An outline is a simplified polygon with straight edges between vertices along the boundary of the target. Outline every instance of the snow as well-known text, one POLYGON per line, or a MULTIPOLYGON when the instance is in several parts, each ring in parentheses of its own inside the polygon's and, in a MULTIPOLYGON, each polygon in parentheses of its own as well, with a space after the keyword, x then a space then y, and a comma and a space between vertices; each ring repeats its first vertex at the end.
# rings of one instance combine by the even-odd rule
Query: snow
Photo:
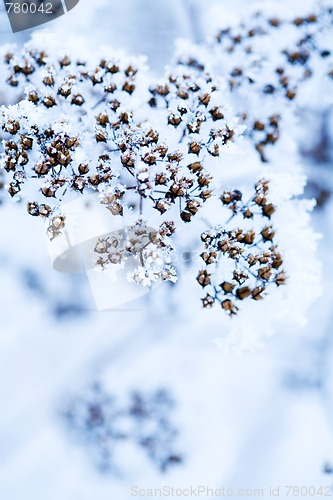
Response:
MULTIPOLYGON (((332 288, 333 201, 312 212, 314 202, 301 200, 306 175, 317 178, 319 166, 311 164, 305 168, 289 129, 281 141, 279 152, 271 151, 271 165, 264 170, 248 142, 241 140, 239 150, 225 153, 225 183, 248 186, 264 172, 271 180, 271 196, 281 209, 275 216, 290 278, 288 286, 259 303, 244 305, 242 319, 225 317, 220 311, 200 310, 200 291, 194 279, 191 287, 187 283, 193 272, 185 259, 186 241, 193 241, 192 252, 197 250, 191 227, 185 225, 177 243, 184 253, 179 259, 180 276, 176 285, 165 283, 124 310, 99 313, 95 311, 88 282, 85 277, 57 274, 50 264, 43 225, 26 214, 23 205, 6 200, 0 211, 1 242, 0 251, 0 303, 1 321, 0 344, 0 498, 6 500, 88 500, 131 499, 131 486, 161 489, 165 484, 183 488, 205 483, 211 488, 265 488, 280 486, 280 498, 287 498, 285 485, 332 486, 332 476, 323 474, 324 463, 333 461, 333 397, 332 288), (63 400, 85 390, 86 385, 99 379, 110 392, 121 399, 132 390, 152 391, 166 386, 177 403, 171 418, 179 431, 177 446, 185 461, 162 475, 139 449, 124 446, 117 455, 115 472, 103 475, 95 469, 87 448, 69 433, 60 415, 63 400), (246 176, 242 166, 246 162, 246 176)), ((57 38, 71 35, 80 47, 104 43, 135 54, 145 54, 158 79, 171 58, 176 38, 190 37, 196 43, 186 9, 192 4, 205 36, 232 20, 236 25, 246 13, 265 7, 268 13, 284 15, 286 4, 280 1, 228 2, 223 0, 163 1, 133 0, 100 2, 98 7, 87 0, 81 0, 76 8, 50 25, 50 32, 44 35, 50 44, 57 38)), ((306 12, 315 2, 288 1, 290 15, 306 12)), ((0 39, 12 43, 29 36, 6 34, 0 39)), ((300 100, 304 102, 315 93, 310 83, 300 100)), ((327 187, 333 185, 329 170, 322 166, 327 187)), ((285 120, 295 120, 292 112, 285 120)), ((80 151, 76 162, 83 161, 80 151)))

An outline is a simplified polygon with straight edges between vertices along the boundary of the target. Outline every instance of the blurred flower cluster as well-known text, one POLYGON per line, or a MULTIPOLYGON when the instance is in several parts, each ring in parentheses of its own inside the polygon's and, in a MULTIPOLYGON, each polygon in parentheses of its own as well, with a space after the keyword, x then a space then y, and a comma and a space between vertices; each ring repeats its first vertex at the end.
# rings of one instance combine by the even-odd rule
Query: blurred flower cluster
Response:
POLYGON ((247 126, 247 134, 252 137, 253 143, 263 161, 268 161, 266 148, 276 144, 279 139, 281 125, 290 133, 294 128, 293 114, 299 110, 330 107, 333 81, 333 59, 331 45, 333 22, 333 10, 331 6, 323 4, 306 15, 291 17, 286 13, 282 16, 275 16, 256 11, 239 24, 223 26, 209 44, 209 50, 213 55, 215 66, 223 66, 228 85, 235 98, 233 102, 247 126))
POLYGON ((100 384, 96 383, 89 387, 85 393, 74 397, 68 401, 62 410, 61 414, 69 429, 76 437, 89 445, 90 454, 98 467, 104 471, 117 470, 116 452, 120 444, 126 442, 143 450, 158 469, 164 472, 171 466, 182 462, 182 457, 174 449, 174 442, 178 432, 171 423, 169 415, 173 408, 174 404, 168 392, 162 389, 149 394, 138 392, 131 393, 123 404, 105 390, 100 384))

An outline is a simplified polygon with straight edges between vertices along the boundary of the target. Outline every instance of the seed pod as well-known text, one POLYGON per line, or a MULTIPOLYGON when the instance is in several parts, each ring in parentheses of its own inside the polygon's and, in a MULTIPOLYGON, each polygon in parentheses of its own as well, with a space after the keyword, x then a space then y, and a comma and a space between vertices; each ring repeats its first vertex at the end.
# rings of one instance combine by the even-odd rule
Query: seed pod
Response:
POLYGON ((207 175, 200 174, 198 177, 198 183, 200 187, 206 187, 210 185, 212 178, 210 175, 206 174, 207 175))
POLYGON ((275 235, 275 231, 273 230, 272 226, 266 226, 261 232, 262 238, 263 236, 264 241, 272 241, 275 235))
POLYGON ((293 100, 296 96, 296 91, 294 90, 288 89, 286 93, 286 97, 290 100, 293 100))
POLYGON ((233 274, 233 279, 237 281, 239 284, 243 284, 248 278, 248 274, 244 271, 237 271, 235 270, 233 274))
POLYGON ((273 18, 269 19, 269 21, 270 25, 274 27, 278 27, 281 23, 280 19, 276 18, 273 18))
POLYGON ((225 299, 221 304, 222 309, 229 313, 230 315, 231 316, 237 314, 237 312, 238 308, 234 305, 230 299, 225 299))
POLYGON ((265 197, 261 195, 257 195, 257 197, 256 195, 253 201, 259 206, 264 207, 266 205, 267 201, 266 197, 265 197))
MULTIPOLYGON (((277 128, 279 127, 279 123, 280 117, 279 115, 273 115, 269 117, 269 122, 272 127, 277 128)), ((263 185, 264 183, 268 191, 268 185, 269 181, 263 181, 263 185)))
POLYGON ((186 205, 186 209, 192 214, 195 215, 198 211, 201 205, 201 203, 197 200, 192 199, 194 200, 189 200, 186 205))
POLYGON ((133 82, 127 81, 126 81, 121 89, 131 95, 134 91, 136 87, 136 86, 133 82))
POLYGON ((180 215, 181 218, 184 222, 189 223, 191 221, 193 214, 187 211, 182 211, 180 215))
POLYGON ((44 85, 49 86, 53 86, 55 82, 54 78, 52 74, 49 74, 45 76, 43 80, 44 85))
POLYGON ((52 218, 52 222, 51 222, 54 228, 58 230, 63 229, 65 226, 65 216, 57 215, 52 218))
POLYGON ((33 216, 37 216, 40 215, 39 212, 39 206, 37 202, 28 202, 27 205, 27 210, 29 214, 33 216))
POLYGON ((215 107, 209 111, 214 121, 216 121, 220 120, 224 118, 224 115, 220 107, 217 106, 215 107))
POLYGON ((169 94, 170 90, 169 91, 169 86, 166 84, 160 84, 154 89, 153 89, 152 93, 156 93, 161 96, 165 96, 169 94))
POLYGON ((180 197, 184 196, 185 192, 184 188, 178 183, 174 183, 170 188, 170 192, 173 198, 174 197, 180 197))
POLYGON ((118 65, 112 63, 108 63, 106 66, 107 73, 108 72, 112 74, 115 74, 119 72, 119 70, 120 70, 118 65))
POLYGON ((255 300, 262 300, 263 298, 262 294, 265 290, 265 287, 256 287, 252 292, 252 298, 255 300))
POLYGON ((107 85, 104 88, 105 92, 110 93, 108 94, 114 93, 117 89, 117 87, 115 83, 111 83, 107 85))
POLYGON ((271 277, 272 273, 272 268, 269 264, 267 267, 262 268, 258 270, 258 276, 262 279, 266 281, 271 277))
POLYGON ((8 120, 4 127, 6 132, 10 133, 11 135, 15 135, 20 129, 20 124, 18 120, 8 120))
POLYGON ((68 66, 72 63, 71 62, 70 58, 67 55, 65 56, 60 60, 59 59, 59 63, 61 67, 62 68, 68 66))
POLYGON ((73 179, 72 183, 72 187, 76 190, 82 193, 83 193, 84 189, 85 188, 87 183, 86 182, 85 178, 81 176, 75 176, 73 179))
POLYGON ((211 98, 210 94, 206 93, 203 93, 199 98, 199 99, 201 103, 202 104, 207 107, 210 102, 211 98))
POLYGON ((9 156, 6 159, 4 168, 7 172, 14 171, 16 170, 17 158, 15 157, 16 158, 9 156))
POLYGON ((115 112, 117 111, 120 106, 120 102, 116 99, 115 99, 110 102, 110 108, 115 112))
POLYGON ((276 209, 272 203, 265 205, 262 207, 262 211, 265 216, 269 218, 272 216, 276 209))
POLYGON ((205 190, 201 192, 199 196, 205 201, 211 197, 212 195, 212 191, 210 190, 205 190))
POLYGON ((80 174, 83 175, 87 174, 89 171, 89 169, 88 164, 80 164, 78 168, 80 174))
POLYGON ((48 108, 50 108, 56 105, 56 101, 55 101, 54 97, 49 95, 50 96, 45 96, 42 100, 43 104, 48 108))
POLYGON ((209 252, 205 252, 201 253, 201 257, 207 265, 211 264, 216 262, 217 258, 217 253, 213 251, 209 252))
POLYGON ((101 179, 99 175, 97 174, 90 176, 89 179, 89 183, 93 186, 97 186, 101 183, 101 179))
POLYGON ((30 150, 32 147, 33 143, 33 139, 25 135, 22 135, 20 138, 20 144, 22 148, 22 149, 26 150, 30 150))
POLYGON ((300 17, 298 17, 294 19, 293 23, 298 27, 302 25, 305 21, 305 19, 300 17))
POLYGON ((41 204, 39 207, 39 215, 42 217, 47 217, 51 214, 52 210, 50 206, 45 204, 41 204))
POLYGON ((263 131, 265 129, 265 125, 261 122, 257 120, 254 124, 253 127, 254 130, 263 131))
POLYGON ((118 215, 123 216, 123 206, 118 202, 114 202, 111 204, 106 206, 106 208, 110 211, 112 215, 116 216, 118 215))
POLYGON ((159 200, 155 205, 155 208, 162 214, 166 212, 171 205, 167 200, 161 199, 163 200, 159 200))
POLYGON ((218 144, 214 144, 207 148, 207 149, 210 154, 214 157, 218 157, 220 153, 220 148, 218 144))
POLYGON ((41 191, 44 196, 49 198, 54 197, 55 197, 56 188, 53 187, 55 186, 48 185, 41 187, 41 191))
POLYGON ((72 99, 71 103, 74 105, 81 106, 84 104, 85 100, 81 94, 77 94, 73 96, 72 99))
POLYGON ((121 163, 126 166, 129 167, 133 167, 135 163, 135 156, 131 153, 132 152, 128 150, 124 152, 124 153, 121 157, 121 163))
POLYGON ((173 127, 178 127, 182 120, 181 116, 177 115, 173 113, 171 113, 168 118, 168 124, 175 126, 173 127))
POLYGON ((201 299, 203 304, 203 307, 206 308, 212 308, 213 304, 214 306, 215 301, 214 297, 208 294, 207 294, 205 298, 201 299))
POLYGON ((237 298, 241 300, 243 300, 246 298, 252 294, 250 293, 252 293, 250 288, 246 286, 247 287, 244 287, 237 289, 236 294, 237 298))
POLYGON ((175 151, 177 152, 168 155, 168 159, 171 163, 172 162, 180 163, 183 157, 182 153, 179 151, 175 151))
POLYGON ((122 254, 119 252, 111 252, 108 256, 110 263, 115 264, 120 264, 122 261, 122 254))
POLYGON ((225 253, 230 249, 231 245, 231 243, 227 240, 219 240, 217 244, 219 250, 225 253))
POLYGON ((235 285, 229 282, 224 281, 221 285, 220 285, 222 289, 225 293, 226 294, 232 293, 235 287, 235 285))
POLYGON ((254 266, 259 261, 259 257, 258 255, 252 254, 253 255, 249 255, 247 259, 250 267, 254 266))
POLYGON ((100 113, 97 117, 97 122, 102 126, 106 126, 107 123, 109 123, 109 117, 107 113, 100 113))
POLYGON ((275 284, 276 282, 277 286, 280 286, 285 284, 287 279, 287 274, 286 276, 285 272, 282 272, 278 274, 275 279, 275 284))
POLYGON ((210 245, 213 241, 213 238, 209 232, 205 232, 201 234, 201 241, 207 244, 206 245, 206 246, 210 245))
POLYGON ((58 90, 58 95, 60 95, 66 98, 71 94, 72 87, 71 86, 69 83, 65 83, 59 87, 58 90))
POLYGON ((26 152, 24 151, 22 151, 19 157, 19 164, 22 166, 26 165, 29 161, 29 158, 26 152))
POLYGON ((197 173, 203 170, 203 167, 201 162, 197 161, 187 166, 187 168, 193 172, 193 173, 197 173))
POLYGON ((274 256, 272 263, 272 266, 274 269, 278 269, 283 263, 283 259, 280 253, 276 253, 274 256))
POLYGON ((51 168, 49 164, 43 163, 35 166, 33 170, 37 173, 38 176, 43 176, 47 174, 51 168))
POLYGON ((148 102, 149 106, 153 108, 156 108, 157 107, 157 103, 156 98, 152 97, 148 102))
POLYGON ((107 142, 107 138, 106 135, 104 131, 100 129, 101 130, 97 130, 95 137, 96 138, 96 142, 107 142))
POLYGON ((252 245, 254 242, 256 234, 255 233, 253 230, 251 230, 244 234, 243 241, 245 244, 252 245))
POLYGON ((147 164, 150 165, 156 165, 157 157, 157 156, 150 152, 150 153, 148 152, 142 156, 142 161, 147 164))
POLYGON ((220 198, 223 204, 227 205, 231 203, 232 201, 232 193, 229 191, 225 191, 221 196, 220 198))
POLYGON ((17 87, 19 85, 19 81, 12 76, 10 76, 7 80, 7 82, 10 86, 15 87, 17 87))
POLYGON ((163 173, 157 173, 155 177, 155 184, 158 185, 165 185, 167 182, 167 178, 165 174, 163 173))
POLYGON ((201 149, 201 145, 197 142, 196 141, 192 141, 189 145, 189 153, 197 154, 197 155, 199 154, 201 149))
POLYGON ((210 277, 211 275, 205 270, 201 270, 198 275, 197 278, 198 283, 204 288, 204 287, 208 286, 211 282, 210 277))
POLYGON ((180 98, 185 100, 189 98, 189 94, 186 88, 179 88, 177 92, 177 96, 180 97, 180 98))

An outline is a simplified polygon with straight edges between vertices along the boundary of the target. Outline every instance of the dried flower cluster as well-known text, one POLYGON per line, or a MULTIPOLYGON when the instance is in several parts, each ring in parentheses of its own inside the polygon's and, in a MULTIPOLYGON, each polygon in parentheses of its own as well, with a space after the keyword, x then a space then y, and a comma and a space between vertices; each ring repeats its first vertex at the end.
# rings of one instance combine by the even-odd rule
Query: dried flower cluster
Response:
POLYGON ((95 246, 94 251, 99 256, 94 262, 96 268, 104 272, 108 272, 112 277, 119 268, 124 268, 126 261, 130 260, 134 269, 127 274, 128 280, 141 285, 150 287, 155 283, 168 280, 174 282, 178 279, 175 268, 170 265, 170 255, 173 249, 168 241, 173 231, 172 223, 166 223, 162 224, 158 231, 147 228, 143 223, 134 226, 126 228, 124 231, 117 231, 108 236, 103 238, 99 238, 95 246))
POLYGON ((62 416, 68 424, 70 429, 76 436, 89 445, 89 454, 92 454, 97 466, 104 471, 114 470, 117 468, 116 457, 117 446, 123 442, 127 442, 142 449, 161 472, 165 472, 171 465, 182 463, 182 457, 174 451, 174 441, 178 433, 169 420, 169 415, 175 405, 166 390, 159 390, 151 394, 143 394, 139 392, 132 393, 123 405, 117 399, 104 390, 100 384, 95 384, 84 394, 73 398, 65 407, 62 412, 62 416))
POLYGON ((238 190, 222 192, 221 202, 232 211, 232 219, 236 217, 244 222, 230 230, 223 225, 204 232, 201 236, 204 247, 201 257, 205 265, 198 274, 197 281, 207 294, 202 300, 204 308, 211 308, 217 302, 229 315, 236 315, 238 308, 236 304, 245 299, 262 300, 270 284, 278 286, 285 284, 287 278, 286 273, 282 270, 283 259, 274 241, 275 231, 270 221, 271 217, 275 211, 274 205, 269 202, 269 183, 263 179, 255 185, 255 194, 248 202, 244 202, 242 193, 238 190), (252 229, 253 219, 263 219, 264 225, 257 230, 252 229))
POLYGON ((131 217, 133 227, 159 227, 154 233, 154 250, 151 245, 136 253, 129 252, 127 242, 121 251, 108 252, 111 244, 109 240, 101 240, 96 247, 107 249, 96 262, 100 270, 112 272, 131 256, 140 260, 140 265, 127 276, 129 280, 148 286, 160 279, 176 281, 176 272, 170 264, 171 239, 176 229, 176 218, 189 223, 206 200, 212 196, 213 170, 211 160, 219 163, 222 150, 235 140, 237 124, 225 102, 222 85, 203 68, 176 66, 165 82, 150 87, 151 98, 144 119, 135 117, 137 104, 134 98, 140 63, 123 64, 114 58, 100 59, 94 64, 66 55, 56 58, 28 43, 21 54, 10 50, 4 57, 8 72, 7 83, 14 88, 24 89, 25 95, 17 104, 2 107, 1 122, 4 137, 4 151, 0 162, 7 175, 7 189, 12 198, 26 200, 29 214, 49 219, 48 233, 51 240, 56 238, 66 226, 66 215, 62 209, 62 202, 83 194, 98 191, 101 203, 114 216, 131 217), (151 215, 151 209, 156 212, 157 219, 151 215))
POLYGON ((249 105, 251 98, 254 104, 251 110, 251 105, 239 110, 250 135, 263 161, 267 161, 266 146, 275 144, 279 138, 278 124, 272 128, 271 119, 276 117, 282 109, 284 113, 293 105, 308 105, 308 100, 302 93, 307 87, 313 96, 313 89, 319 83, 332 81, 333 73, 333 60, 331 48, 333 21, 333 8, 324 5, 317 11, 293 18, 271 17, 258 12, 239 25, 226 27, 217 34, 213 45, 216 61, 226 69, 227 81, 231 92, 243 97, 249 105), (258 140, 258 130, 263 132, 258 140))
MULTIPOLYGON (((233 315, 237 312, 240 300, 250 297, 257 300, 264 297, 271 282, 281 286, 286 279, 270 218, 278 208, 268 201, 268 183, 264 181, 256 184, 256 193, 246 204, 240 190, 226 191, 224 163, 226 152, 236 144, 246 125, 263 162, 267 160, 265 146, 277 143, 283 123, 280 112, 263 115, 257 120, 252 112, 235 115, 230 104, 230 90, 223 79, 214 76, 210 66, 194 57, 179 57, 177 63, 168 69, 164 78, 152 84, 143 74, 141 60, 122 60, 113 56, 83 60, 64 52, 61 56, 40 50, 31 42, 20 51, 11 48, 4 56, 8 86, 18 93, 13 98, 14 104, 1 107, 1 120, 4 148, 0 161, 7 180, 6 186, 12 198, 26 201, 29 214, 48 220, 48 235, 51 240, 61 235, 67 224, 64 202, 95 192, 111 217, 122 217, 124 230, 99 237, 94 248, 94 265, 96 270, 113 277, 118 270, 126 267, 128 280, 149 287, 162 280, 177 281, 177 274, 173 260, 179 238, 192 221, 198 220, 198 228, 208 217, 211 230, 201 236, 206 248, 201 255, 206 267, 199 272, 198 281, 203 288, 210 287, 203 301, 204 308, 220 302, 227 313, 233 315), (233 211, 229 222, 226 207, 233 211), (223 191, 218 210, 215 203, 223 191)), ((194 238, 194 229, 187 244, 196 247, 200 240, 201 227, 194 238)), ((223 39, 232 36, 230 31, 218 39, 222 46, 223 39)))
POLYGON ((28 211, 33 215, 49 216, 68 192, 82 193, 91 189, 113 189, 117 202, 113 204, 113 213, 123 215, 123 198, 127 189, 134 189, 140 198, 149 198, 160 213, 166 212, 170 206, 179 203, 181 218, 188 223, 203 203, 211 196, 211 175, 204 167, 202 159, 207 152, 213 157, 219 157, 221 149, 234 140, 235 132, 219 85, 204 69, 182 72, 182 67, 177 67, 175 75, 168 76, 168 82, 149 88, 154 97, 148 102, 156 111, 155 122, 164 124, 165 118, 159 107, 159 99, 165 101, 167 131, 161 127, 161 132, 149 126, 147 119, 137 124, 133 119, 134 102, 130 99, 136 88, 137 65, 122 66, 118 61, 101 59, 96 67, 66 55, 58 61, 28 45, 21 54, 10 52, 4 56, 9 69, 7 81, 10 85, 23 87, 27 95, 18 104, 2 109, 2 128, 6 137, 2 165, 12 178, 8 188, 10 195, 26 198, 21 192, 24 184, 29 183, 29 195, 35 185, 35 199, 28 199, 28 211), (42 195, 44 203, 39 211, 38 192, 42 195))
POLYGON ((64 100, 68 103, 79 107, 84 115, 86 110, 90 110, 91 98, 95 99, 95 103, 98 103, 98 97, 102 96, 104 101, 112 103, 117 107, 114 101, 123 92, 130 95, 136 90, 136 75, 141 65, 140 59, 122 60, 113 54, 104 58, 84 59, 65 51, 54 54, 54 50, 49 51, 41 49, 38 43, 31 41, 24 45, 22 50, 18 51, 16 46, 5 46, 1 54, 2 58, 1 65, 7 86, 13 89, 11 97, 14 103, 20 100, 25 95, 27 99, 35 104, 41 103, 47 108, 63 104, 64 100), (87 94, 91 97, 86 100, 87 94))
POLYGON ((17 97, 18 104, 3 109, 1 124, 5 138, 4 143, 5 152, 2 156, 2 165, 11 180, 8 186, 8 191, 12 197, 21 197, 28 201, 28 212, 35 216, 48 217, 53 213, 65 196, 73 192, 82 193, 103 183, 108 184, 115 176, 110 169, 110 157, 105 153, 105 148, 98 143, 104 143, 103 128, 108 121, 115 130, 128 121, 130 116, 123 109, 135 90, 138 67, 121 63, 117 58, 101 59, 94 65, 65 55, 60 58, 49 56, 46 52, 38 50, 31 44, 27 44, 21 53, 9 52, 5 54, 8 76, 7 81, 10 86, 20 89, 20 95, 25 91, 25 96, 17 97))
MULTIPOLYGON (((287 99, 294 100, 298 87, 308 78, 313 76, 311 65, 316 57, 330 61, 331 52, 329 47, 322 47, 317 37, 331 28, 333 21, 333 10, 324 6, 318 13, 311 13, 304 17, 299 17, 292 19, 268 18, 261 13, 256 13, 245 23, 221 30, 216 37, 216 42, 224 52, 232 56, 234 66, 230 69, 228 82, 231 89, 244 84, 259 85, 262 93, 266 94, 282 93, 287 99), (283 38, 287 33, 292 35, 294 42, 292 46, 282 48, 285 42, 283 38), (269 48, 271 52, 270 61, 268 59, 264 42, 268 40, 274 44, 270 43, 269 48), (272 78, 263 83, 263 78, 272 78), (236 65, 242 59, 241 67, 236 65), (281 61, 281 65, 276 65, 277 61, 281 61), (274 57, 276 52, 279 57, 274 57)), ((327 68, 330 66, 326 63, 327 68)))

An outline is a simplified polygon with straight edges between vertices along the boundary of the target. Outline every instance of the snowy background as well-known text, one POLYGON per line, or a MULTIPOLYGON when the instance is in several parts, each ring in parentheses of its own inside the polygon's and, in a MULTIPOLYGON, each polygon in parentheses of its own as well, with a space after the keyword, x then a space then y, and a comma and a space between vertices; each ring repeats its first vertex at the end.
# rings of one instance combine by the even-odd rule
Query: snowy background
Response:
MULTIPOLYGON (((130 500, 132 486, 159 488, 167 484, 182 488, 200 484, 215 488, 267 488, 280 485, 280 498, 286 498, 284 485, 331 486, 333 478, 325 469, 333 460, 333 344, 332 340, 333 220, 333 201, 329 197, 323 207, 315 209, 310 220, 316 233, 321 233, 317 254, 323 265, 323 295, 309 307, 307 324, 299 326, 287 321, 252 352, 235 353, 219 350, 214 341, 221 328, 218 314, 208 321, 197 303, 186 305, 183 312, 168 284, 142 300, 136 310, 94 313, 88 284, 84 278, 57 274, 52 268, 48 256, 43 225, 28 217, 21 207, 6 200, 0 210, 1 243, 0 248, 0 307, 1 321, 0 344, 0 500, 130 500), (138 447, 119 444, 114 457, 116 468, 104 474, 94 466, 90 445, 72 435, 60 414, 65 400, 76 394, 84 394, 85 388, 94 381, 100 381, 106 390, 120 400, 134 389, 148 394, 160 388, 167 389, 176 403, 170 417, 179 432, 175 445, 183 460, 162 474, 138 447)), ((192 0, 102 0, 97 4, 82 0, 73 11, 46 27, 50 39, 69 36, 82 37, 91 45, 107 44, 134 54, 146 54, 153 74, 160 75, 172 56, 177 38, 187 38, 197 43, 212 35, 225 22, 238 22, 250 9, 248 1, 192 0)), ((265 9, 271 12, 299 15, 313 7, 314 1, 263 1, 251 2, 251 11, 265 9)), ((332 185, 332 156, 324 165, 307 160, 305 169, 310 179, 321 180, 329 192, 332 185)), ((11 36, 6 15, 1 11, 0 43, 21 43, 30 36, 29 32, 11 36)), ((223 329, 231 323, 223 318, 223 329)))

